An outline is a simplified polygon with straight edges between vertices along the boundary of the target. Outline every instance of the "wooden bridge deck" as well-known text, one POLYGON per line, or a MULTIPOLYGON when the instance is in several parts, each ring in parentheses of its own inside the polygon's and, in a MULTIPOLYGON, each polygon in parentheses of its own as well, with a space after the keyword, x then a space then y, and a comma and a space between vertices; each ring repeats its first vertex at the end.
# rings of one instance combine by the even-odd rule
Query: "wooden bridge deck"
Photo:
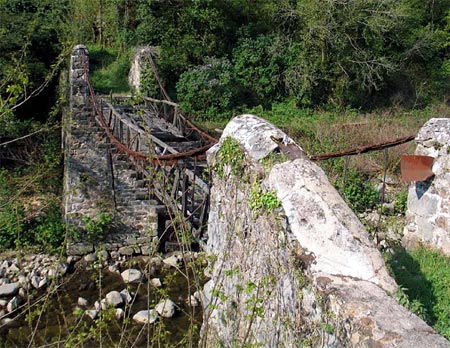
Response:
MULTIPOLYGON (((147 199, 156 199, 166 209, 160 208, 158 213, 167 215, 167 219, 170 223, 165 222, 165 230, 161 232, 167 236, 168 242, 179 241, 175 231, 189 232, 194 242, 203 244, 204 232, 207 220, 209 200, 208 171, 204 153, 213 143, 211 138, 206 138, 194 127, 178 118, 177 111, 173 103, 166 104, 150 98, 141 104, 130 104, 131 99, 123 98, 108 100, 104 98, 98 100, 97 121, 104 129, 112 144, 112 157, 116 159, 126 159, 132 166, 139 183, 138 187, 134 187, 136 194, 132 197, 121 194, 121 190, 128 192, 124 187, 117 187, 117 195, 122 197, 116 197, 116 210, 125 215, 140 213, 136 209, 136 204, 131 207, 127 207, 127 199, 132 200, 140 195, 143 201, 147 199), (167 111, 169 105, 172 109, 167 111)), ((130 171, 121 173, 121 175, 132 175, 130 171)), ((116 169, 114 175, 120 176, 119 169, 116 169)))

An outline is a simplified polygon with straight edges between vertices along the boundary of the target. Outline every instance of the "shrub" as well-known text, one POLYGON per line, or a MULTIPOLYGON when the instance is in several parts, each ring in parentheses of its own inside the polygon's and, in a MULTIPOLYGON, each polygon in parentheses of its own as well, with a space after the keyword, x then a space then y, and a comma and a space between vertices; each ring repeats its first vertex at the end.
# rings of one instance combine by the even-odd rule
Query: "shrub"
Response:
POLYGON ((284 94, 284 84, 283 77, 285 53, 284 45, 280 39, 273 35, 260 35, 256 39, 248 38, 242 39, 233 51, 233 64, 236 77, 243 88, 243 102, 252 105, 260 105, 268 106, 274 101, 280 99, 284 94))
POLYGON ((366 182, 361 174, 355 171, 350 171, 347 176, 343 176, 335 183, 338 190, 343 197, 355 212, 363 212, 369 209, 373 209, 379 202, 379 195, 377 191, 373 186, 366 182))
POLYGON ((85 228, 87 235, 90 240, 94 240, 96 241, 104 239, 106 235, 111 229, 113 225, 113 218, 110 213, 98 213, 95 217, 83 216, 82 220, 85 224, 85 228))
POLYGON ((197 66, 190 70, 183 73, 176 85, 177 94, 181 109, 183 113, 194 115, 204 120, 209 119, 227 117, 226 112, 232 109, 236 97, 237 87, 233 75, 233 70, 230 63, 227 59, 207 58, 204 65, 197 66))

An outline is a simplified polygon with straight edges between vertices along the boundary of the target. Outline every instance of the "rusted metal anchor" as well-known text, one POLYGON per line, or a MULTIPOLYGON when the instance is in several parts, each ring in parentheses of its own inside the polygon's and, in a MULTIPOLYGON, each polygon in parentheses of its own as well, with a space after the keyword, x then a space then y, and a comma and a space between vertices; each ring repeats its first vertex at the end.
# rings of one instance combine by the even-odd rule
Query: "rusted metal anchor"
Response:
POLYGON ((432 167, 434 162, 434 158, 429 156, 415 155, 402 155, 401 160, 401 167, 402 181, 408 182, 417 181, 425 181, 435 175, 432 171, 432 167))

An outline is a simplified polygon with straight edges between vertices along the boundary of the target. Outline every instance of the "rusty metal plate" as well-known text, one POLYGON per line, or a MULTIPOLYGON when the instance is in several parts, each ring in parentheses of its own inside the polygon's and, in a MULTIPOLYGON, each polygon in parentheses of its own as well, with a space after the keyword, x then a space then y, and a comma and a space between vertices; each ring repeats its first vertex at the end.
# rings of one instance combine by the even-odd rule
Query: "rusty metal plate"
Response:
POLYGON ((401 160, 401 167, 402 181, 410 182, 413 181, 423 181, 433 176, 432 167, 434 162, 434 158, 429 156, 411 155, 402 155, 401 160))

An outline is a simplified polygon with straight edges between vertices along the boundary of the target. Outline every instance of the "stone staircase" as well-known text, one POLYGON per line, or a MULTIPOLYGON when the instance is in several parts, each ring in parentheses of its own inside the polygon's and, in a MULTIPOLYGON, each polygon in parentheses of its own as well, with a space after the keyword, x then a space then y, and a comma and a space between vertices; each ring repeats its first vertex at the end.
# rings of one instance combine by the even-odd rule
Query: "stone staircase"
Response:
POLYGON ((111 159, 113 178, 114 199, 116 214, 116 221, 120 224, 119 228, 121 237, 121 241, 124 246, 118 248, 120 253, 125 254, 131 254, 135 253, 144 254, 148 254, 152 251, 149 245, 154 245, 158 240, 158 216, 165 213, 166 207, 162 204, 150 193, 148 181, 142 178, 141 174, 137 171, 134 165, 130 163, 126 155, 118 153, 112 148, 111 155, 111 159))

